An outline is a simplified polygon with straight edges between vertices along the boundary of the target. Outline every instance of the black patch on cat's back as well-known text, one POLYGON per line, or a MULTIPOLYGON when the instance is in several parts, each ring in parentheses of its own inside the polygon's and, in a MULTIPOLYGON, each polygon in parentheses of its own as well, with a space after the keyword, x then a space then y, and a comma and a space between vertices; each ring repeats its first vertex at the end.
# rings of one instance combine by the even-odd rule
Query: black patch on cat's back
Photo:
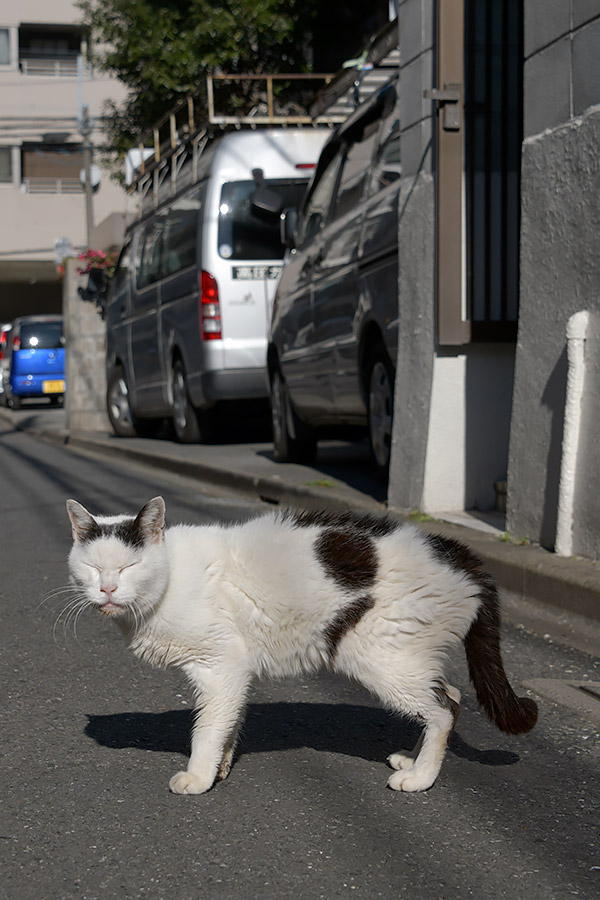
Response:
POLYGON ((367 534, 362 534, 352 530, 343 530, 335 528, 327 528, 321 532, 315 543, 315 553, 325 572, 339 587, 349 590, 364 591, 374 584, 378 566, 377 552, 373 539, 367 534))
POLYGON ((326 628, 323 633, 326 643, 328 652, 330 659, 333 659, 337 651, 338 646, 341 640, 348 631, 355 627, 368 610, 372 609, 374 605, 374 599, 367 595, 352 602, 347 606, 339 611, 331 622, 326 628))
POLYGON ((469 575, 483 587, 487 587, 490 577, 483 570, 483 565, 481 561, 467 546, 456 540, 433 534, 423 534, 423 538, 433 551, 440 562, 445 563, 455 570, 469 575))
POLYGON ((401 527, 399 523, 384 515, 380 516, 372 514, 359 514, 352 512, 334 512, 327 510, 311 510, 297 511, 289 510, 283 513, 283 521, 290 521, 295 527, 305 527, 318 526, 326 528, 334 528, 368 534, 374 537, 383 537, 392 533, 401 527))

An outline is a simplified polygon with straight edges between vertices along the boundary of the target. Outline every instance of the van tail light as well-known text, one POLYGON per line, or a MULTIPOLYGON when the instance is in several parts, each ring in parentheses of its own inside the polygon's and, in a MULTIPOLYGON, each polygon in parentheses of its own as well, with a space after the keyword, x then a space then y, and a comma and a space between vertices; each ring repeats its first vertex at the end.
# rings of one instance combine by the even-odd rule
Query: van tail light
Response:
POLYGON ((203 269, 200 274, 200 328, 202 340, 216 340, 222 338, 220 308, 218 287, 215 277, 203 269))
POLYGON ((12 345, 14 350, 18 350, 20 348, 21 342, 20 337, 16 336, 13 338, 12 345))

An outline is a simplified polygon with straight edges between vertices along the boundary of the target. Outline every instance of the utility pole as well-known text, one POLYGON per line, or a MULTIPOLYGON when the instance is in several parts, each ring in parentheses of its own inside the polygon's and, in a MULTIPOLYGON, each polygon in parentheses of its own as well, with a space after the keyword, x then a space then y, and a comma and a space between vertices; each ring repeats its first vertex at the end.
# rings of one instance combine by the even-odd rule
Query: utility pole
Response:
POLYGON ((93 201, 92 197, 93 191, 91 172, 92 166, 92 144, 91 140, 92 126, 89 116, 87 105, 83 105, 81 109, 80 130, 83 140, 84 166, 84 178, 86 217, 86 245, 89 249, 91 245, 91 234, 93 227, 93 201))

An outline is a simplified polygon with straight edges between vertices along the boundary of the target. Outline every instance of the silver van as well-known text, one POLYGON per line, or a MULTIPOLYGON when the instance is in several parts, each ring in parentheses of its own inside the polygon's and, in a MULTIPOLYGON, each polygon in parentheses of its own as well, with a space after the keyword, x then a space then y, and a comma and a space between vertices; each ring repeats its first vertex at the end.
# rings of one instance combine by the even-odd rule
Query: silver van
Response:
POLYGON ((121 436, 149 435, 158 421, 171 418, 177 440, 184 442, 204 441, 211 436, 214 408, 222 401, 267 397, 266 339, 272 299, 284 252, 279 233, 278 211, 299 204, 329 129, 281 128, 234 131, 211 142, 196 162, 195 170, 178 174, 178 182, 188 186, 130 226, 110 285, 106 309, 107 335, 107 410, 114 431, 121 436))
POLYGON ((276 291, 269 337, 268 358, 275 458, 279 461, 310 461, 315 455, 318 439, 351 429, 368 430, 374 465, 384 477, 389 467, 398 322, 398 203, 400 180, 399 114, 396 85, 394 80, 366 101, 334 132, 324 147, 300 211, 288 210, 282 215, 283 239, 291 247, 276 291))

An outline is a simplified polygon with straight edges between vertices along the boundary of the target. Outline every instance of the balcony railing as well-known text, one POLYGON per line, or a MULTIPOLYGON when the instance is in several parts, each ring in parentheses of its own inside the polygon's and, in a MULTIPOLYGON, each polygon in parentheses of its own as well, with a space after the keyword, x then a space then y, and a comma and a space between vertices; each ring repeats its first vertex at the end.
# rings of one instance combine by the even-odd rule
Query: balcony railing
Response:
POLYGON ((62 194, 73 194, 83 192, 83 186, 78 178, 64 178, 58 179, 54 178, 34 177, 23 178, 22 183, 26 193, 35 194, 43 193, 62 194))
MULTIPOLYGON (((20 70, 26 75, 64 77, 76 77, 78 53, 74 51, 63 53, 49 53, 45 54, 39 51, 30 51, 23 48, 20 52, 20 70)), ((89 75, 90 67, 84 64, 84 72, 89 75)))

